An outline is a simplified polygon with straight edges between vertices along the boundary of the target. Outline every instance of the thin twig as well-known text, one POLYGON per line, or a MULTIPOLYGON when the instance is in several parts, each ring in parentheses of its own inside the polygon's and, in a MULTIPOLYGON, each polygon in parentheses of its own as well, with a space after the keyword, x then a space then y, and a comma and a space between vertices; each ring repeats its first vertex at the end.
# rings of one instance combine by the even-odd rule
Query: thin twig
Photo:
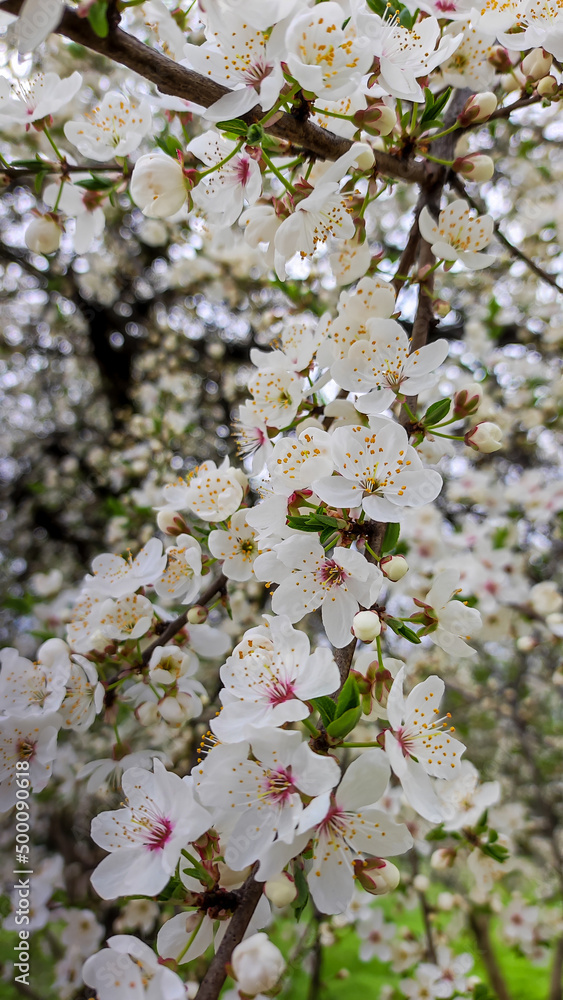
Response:
MULTIPOLYGON (((164 645, 172 639, 187 624, 189 608, 166 626, 163 631, 144 651, 142 655, 142 665, 146 667, 154 650, 164 645)), ((226 577, 221 573, 219 577, 212 583, 208 587, 200 596, 197 603, 203 606, 207 604, 215 595, 225 591, 226 583, 226 577)))

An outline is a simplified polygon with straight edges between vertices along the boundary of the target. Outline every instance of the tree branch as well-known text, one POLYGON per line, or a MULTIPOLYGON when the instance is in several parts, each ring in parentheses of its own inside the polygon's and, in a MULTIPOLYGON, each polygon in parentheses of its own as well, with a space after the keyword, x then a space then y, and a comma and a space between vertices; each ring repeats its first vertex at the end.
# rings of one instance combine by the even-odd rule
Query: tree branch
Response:
MULTIPOLYGON (((163 631, 144 651, 142 657, 142 665, 145 666, 149 663, 153 651, 168 642, 186 625, 189 608, 186 611, 169 623, 163 631)), ((221 573, 219 577, 204 590, 197 601, 198 605, 206 605, 216 594, 224 592, 226 587, 226 577, 221 573)))
POLYGON ((244 884, 237 892, 239 901, 220 946, 211 962, 196 994, 196 1000, 216 1000, 227 975, 227 967, 234 949, 242 940, 262 894, 263 884, 255 880, 254 875, 257 868, 256 864, 244 884))
POLYGON ((492 987, 499 1000, 512 1000, 493 948, 489 931, 489 919, 486 914, 474 910, 469 913, 469 924, 474 935, 492 987))

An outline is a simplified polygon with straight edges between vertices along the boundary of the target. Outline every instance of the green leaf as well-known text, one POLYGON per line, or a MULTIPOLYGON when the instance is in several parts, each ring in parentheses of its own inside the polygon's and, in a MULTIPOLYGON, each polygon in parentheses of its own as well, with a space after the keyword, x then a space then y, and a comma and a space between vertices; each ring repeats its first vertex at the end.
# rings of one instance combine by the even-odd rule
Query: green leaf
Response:
POLYGON ((362 709, 360 704, 358 707, 349 709, 340 715, 326 727, 327 734, 332 738, 337 739, 342 739, 355 728, 362 714, 362 709))
POLYGON ((381 555, 385 555, 393 552, 397 544, 400 534, 400 523, 389 522, 387 525, 381 549, 381 555))
POLYGON ((495 1000, 495 996, 490 990, 487 984, 483 983, 479 983, 474 986, 473 992, 473 996, 474 1000, 495 1000))
POLYGON ((336 706, 335 718, 339 718, 351 708, 356 709, 360 704, 360 693, 356 679, 351 673, 346 680, 339 695, 336 706))
POLYGON ((49 170, 40 171, 35 175, 34 185, 35 193, 40 196, 43 184, 49 173, 49 170))
POLYGON ((308 902, 309 896, 308 886, 303 869, 297 861, 294 865, 293 872, 298 895, 292 904, 295 914, 296 919, 298 922, 308 902))
POLYGON ((448 834, 444 831, 442 823, 440 825, 428 832, 424 838, 428 841, 439 841, 447 838, 448 834))
POLYGON ((401 636, 411 642, 418 644, 422 641, 413 630, 403 622, 398 619, 390 618, 386 618, 386 623, 396 634, 401 636))
POLYGON ((328 726, 334 719, 336 712, 336 704, 329 696, 322 696, 312 700, 312 703, 320 715, 324 726, 328 726))
POLYGON ((76 182, 76 186, 80 186, 86 190, 92 191, 109 190, 114 186, 115 181, 93 175, 92 177, 82 180, 76 182))
POLYGON ((12 909, 11 901, 8 895, 4 894, 0 896, 0 917, 7 917, 12 909))
POLYGON ((249 145, 261 145, 266 135, 264 128, 258 123, 254 123, 249 126, 246 135, 246 140, 249 145))
POLYGON ((448 398, 443 398, 434 403, 428 408, 421 421, 426 426, 433 426, 439 423, 448 415, 451 405, 451 400, 448 398))
POLYGON ((248 130, 248 126, 244 120, 236 118, 236 119, 216 123, 216 128, 222 131, 241 137, 247 136, 248 130))
POLYGON ((23 168, 34 171, 40 170, 45 166, 47 166, 46 161, 42 160, 38 155, 35 159, 18 159, 11 162, 10 166, 18 168, 23 168))
POLYGON ((176 159, 177 157, 177 153, 183 151, 183 147, 182 146, 175 137, 169 135, 164 137, 155 137, 156 144, 168 155, 176 159))
POLYGON ((102 0, 97 0, 90 8, 88 12, 88 20, 93 30, 98 37, 103 38, 107 37, 109 31, 109 27, 107 19, 107 4, 102 0))

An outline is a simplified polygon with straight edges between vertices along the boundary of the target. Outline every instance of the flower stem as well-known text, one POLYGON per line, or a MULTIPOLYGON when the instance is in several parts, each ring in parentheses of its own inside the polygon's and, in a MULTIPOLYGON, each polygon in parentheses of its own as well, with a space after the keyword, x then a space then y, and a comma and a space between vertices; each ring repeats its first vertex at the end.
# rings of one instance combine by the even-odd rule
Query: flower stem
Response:
POLYGON ((262 156, 267 165, 269 170, 277 177, 289 193, 293 194, 295 191, 294 187, 288 182, 281 172, 275 165, 263 148, 262 149, 262 156))

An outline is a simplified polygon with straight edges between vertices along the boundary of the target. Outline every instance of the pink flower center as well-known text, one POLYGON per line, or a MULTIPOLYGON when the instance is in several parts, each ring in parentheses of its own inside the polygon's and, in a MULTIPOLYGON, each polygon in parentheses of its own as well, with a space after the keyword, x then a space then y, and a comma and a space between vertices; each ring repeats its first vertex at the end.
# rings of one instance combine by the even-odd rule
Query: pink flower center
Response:
POLYGON ((287 768, 281 768, 274 770, 266 771, 264 777, 263 796, 275 805, 282 805, 288 802, 295 790, 295 787, 292 775, 291 766, 287 768))
POLYGON ((320 582, 329 587, 342 585, 345 581, 347 576, 343 568, 332 559, 326 559, 321 565, 319 571, 320 582))
POLYGON ((235 175, 237 180, 241 185, 246 186, 250 173, 250 158, 245 156, 238 156, 235 167, 235 175))
POLYGON ((171 821, 166 817, 159 817, 157 821, 150 828, 144 841, 145 845, 149 851, 162 850, 171 837, 174 827, 171 821))
POLYGON ((292 682, 288 680, 284 680, 276 679, 273 684, 268 687, 268 698, 271 705, 278 705, 293 699, 295 696, 294 686, 292 682))

